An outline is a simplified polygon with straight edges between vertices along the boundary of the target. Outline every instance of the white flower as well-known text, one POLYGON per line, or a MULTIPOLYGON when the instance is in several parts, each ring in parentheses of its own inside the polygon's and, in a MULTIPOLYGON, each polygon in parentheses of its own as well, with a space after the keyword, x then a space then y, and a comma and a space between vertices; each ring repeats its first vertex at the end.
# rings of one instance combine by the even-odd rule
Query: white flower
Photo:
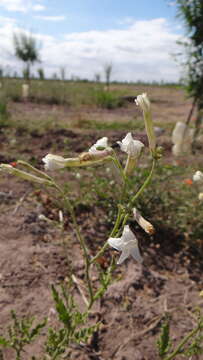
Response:
POLYGON ((196 172, 193 176, 193 181, 198 182, 203 182, 203 173, 200 171, 196 171, 196 172))
POLYGON ((98 140, 97 141, 94 145, 93 144, 89 150, 90 153, 96 153, 101 150, 97 150, 97 148, 102 148, 106 149, 108 146, 108 138, 106 137, 104 137, 98 140))
POLYGON ((135 260, 141 263, 143 261, 139 251, 138 245, 138 241, 135 236, 133 232, 130 229, 128 225, 127 224, 124 228, 122 236, 119 238, 112 238, 112 237, 108 239, 108 244, 112 247, 122 252, 117 264, 120 264, 125 260, 131 255, 135 260))
POLYGON ((146 93, 141 94, 143 95, 138 95, 136 100, 135 101, 138 106, 140 106, 143 112, 145 124, 145 127, 148 139, 149 145, 149 147, 152 153, 153 153, 156 147, 156 138, 153 126, 152 118, 151 113, 151 107, 149 99, 146 93))
POLYGON ((47 154, 42 160, 45 164, 45 170, 49 170, 52 171, 64 168, 66 163, 66 159, 65 159, 61 156, 51 154, 47 154))
POLYGON ((146 93, 141 94, 143 95, 138 95, 135 101, 137 105, 141 107, 144 113, 145 112, 150 111, 150 102, 148 97, 146 93))
POLYGON ((140 141, 138 140, 134 140, 130 132, 126 135, 126 137, 121 141, 123 142, 117 141, 117 142, 120 146, 121 150, 125 152, 132 157, 137 158, 138 158, 142 149, 143 146, 144 148, 144 144, 140 141))

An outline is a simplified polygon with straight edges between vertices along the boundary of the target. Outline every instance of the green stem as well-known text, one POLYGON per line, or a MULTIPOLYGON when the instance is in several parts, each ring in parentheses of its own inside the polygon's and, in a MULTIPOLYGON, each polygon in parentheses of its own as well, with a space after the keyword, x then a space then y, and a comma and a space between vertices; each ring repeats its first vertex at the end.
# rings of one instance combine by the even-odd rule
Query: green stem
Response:
MULTIPOLYGON (((118 211, 117 218, 113 229, 109 237, 113 237, 115 236, 117 232, 124 215, 123 213, 122 215, 123 210, 121 206, 119 206, 118 211)), ((92 258, 90 262, 91 264, 95 262, 104 252, 108 246, 108 242, 106 242, 96 255, 92 258)))
POLYGON ((189 339, 193 337, 200 329, 199 325, 189 333, 182 341, 173 352, 174 353, 172 353, 167 357, 163 360, 170 360, 174 359, 176 355, 178 355, 181 351, 181 350, 185 344, 189 341, 189 339))
POLYGON ((112 160, 116 166, 119 170, 124 183, 126 182, 126 177, 123 170, 122 166, 118 158, 117 157, 116 153, 115 152, 114 150, 113 153, 114 156, 111 157, 112 160))
POLYGON ((129 203, 129 207, 131 208, 134 204, 134 203, 137 199, 142 193, 144 190, 149 184, 152 178, 152 177, 156 163, 156 161, 157 160, 153 159, 152 167, 150 172, 148 176, 145 181, 141 187, 129 203))
POLYGON ((71 216, 76 234, 78 241, 79 241, 84 254, 85 262, 85 275, 88 287, 89 297, 89 306, 91 306, 94 300, 94 296, 93 292, 92 285, 89 272, 91 263, 88 252, 86 247, 85 242, 80 232, 80 231, 76 218, 74 210, 71 203, 69 199, 66 195, 56 183, 54 183, 54 185, 57 190, 63 198, 64 200, 64 202, 71 216))

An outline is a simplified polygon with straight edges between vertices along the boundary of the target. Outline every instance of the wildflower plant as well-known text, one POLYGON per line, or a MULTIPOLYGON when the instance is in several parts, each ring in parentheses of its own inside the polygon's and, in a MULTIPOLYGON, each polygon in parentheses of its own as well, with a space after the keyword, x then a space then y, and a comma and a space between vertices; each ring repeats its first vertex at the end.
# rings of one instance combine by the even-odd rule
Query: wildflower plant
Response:
POLYGON ((133 138, 132 134, 128 133, 125 138, 120 141, 118 140, 116 146, 109 145, 108 139, 104 137, 91 146, 89 150, 73 158, 65 158, 61 156, 53 154, 48 154, 42 159, 44 163, 45 172, 38 169, 26 162, 18 160, 15 167, 9 164, 0 164, 0 172, 4 172, 55 190, 71 218, 75 234, 82 250, 85 266, 85 282, 86 286, 82 296, 84 301, 85 310, 82 313, 78 308, 71 294, 70 289, 62 288, 62 297, 55 287, 52 288, 52 293, 61 326, 59 330, 49 330, 47 344, 47 352, 52 359, 57 359, 65 350, 69 346, 70 342, 75 342, 86 341, 88 337, 96 330, 99 324, 89 327, 87 325, 88 316, 95 302, 103 296, 111 281, 112 270, 116 267, 113 255, 109 267, 105 272, 99 269, 99 283, 96 287, 93 283, 91 273, 94 266, 98 267, 98 259, 102 256, 109 246, 121 252, 120 257, 116 264, 121 264, 129 257, 141 263, 143 260, 140 253, 138 241, 134 233, 130 227, 130 222, 135 221, 150 235, 154 233, 154 226, 145 220, 136 208, 137 201, 149 184, 152 178, 156 163, 161 156, 161 151, 156 145, 156 140, 152 120, 150 102, 146 94, 137 96, 136 104, 142 109, 147 134, 151 159, 151 169, 138 191, 133 194, 130 191, 130 177, 135 176, 135 171, 141 158, 144 144, 138 140, 133 138), (54 173, 62 169, 72 168, 77 171, 82 167, 106 166, 106 163, 109 169, 116 168, 116 179, 118 182, 120 191, 116 219, 113 227, 106 241, 93 257, 91 256, 84 235, 81 231, 77 219, 71 197, 58 182, 54 179, 54 173), (127 155, 126 163, 123 165, 118 156, 119 150, 127 155))

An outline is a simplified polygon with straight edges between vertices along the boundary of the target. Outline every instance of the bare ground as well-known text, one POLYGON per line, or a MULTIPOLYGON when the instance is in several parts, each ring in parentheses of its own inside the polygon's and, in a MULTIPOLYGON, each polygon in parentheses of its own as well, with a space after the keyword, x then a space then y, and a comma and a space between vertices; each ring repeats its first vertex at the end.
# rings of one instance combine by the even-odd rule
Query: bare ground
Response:
MULTIPOLYGON (((92 315, 93 320, 100 319, 102 324, 99 330, 87 345, 75 346, 70 350, 69 359, 90 360, 152 360, 158 359, 156 343, 164 312, 171 314, 171 333, 176 344, 194 325, 194 315, 192 310, 197 304, 201 307, 203 302, 199 296, 203 281, 201 260, 182 244, 182 237, 176 229, 168 229, 163 226, 151 239, 145 237, 142 233, 138 234, 144 259, 142 267, 130 259, 115 271, 115 279, 121 278, 110 286, 102 301, 96 306, 92 315)), ((25 182, 3 175, 1 179, 0 205, 1 209, 0 224, 1 229, 0 238, 0 304, 1 318, 0 329, 2 334, 10 321, 10 312, 13 308, 18 315, 33 315, 39 319, 48 316, 53 305, 50 288, 51 283, 60 284, 69 276, 70 264, 81 282, 84 277, 84 268, 78 244, 71 232, 71 225, 68 218, 63 241, 61 232, 38 218, 39 214, 49 212, 53 217, 57 215, 49 197, 43 190, 39 193, 33 186, 25 182)), ((107 134, 113 143, 126 132, 75 130, 50 130, 42 135, 36 132, 29 134, 22 130, 12 131, 12 139, 15 134, 15 145, 11 140, 11 135, 8 130, 0 132, 1 144, 0 162, 14 162, 20 155, 29 160, 35 158, 37 166, 41 166, 41 158, 54 147, 58 154, 64 154, 64 139, 68 139, 68 148, 78 153, 88 148, 97 138, 107 134)), ((96 244, 98 248, 108 237, 108 227, 104 220, 104 209, 94 208, 82 209, 78 216, 80 225, 86 235, 90 249, 94 254, 96 244)), ((190 107, 190 103, 185 101, 181 93, 178 97, 169 91, 159 104, 153 104, 156 121, 170 121, 184 120, 190 107)), ((21 112, 24 116, 32 111, 32 118, 41 114, 43 106, 28 104, 10 104, 13 112, 21 112)), ((24 359, 30 359, 32 354, 39 355, 46 334, 44 332, 40 339, 32 347, 28 347, 24 359)), ((127 110, 103 111, 102 116, 116 119, 116 113, 121 119, 123 111, 131 118, 134 107, 129 106, 127 110)), ((69 116, 73 119, 76 115, 68 113, 67 109, 59 108, 56 116, 69 116)), ((10 350, 4 350, 5 360, 11 360, 15 357, 10 350)), ((166 144, 166 154, 170 149, 170 141, 160 137, 160 143, 166 144)), ((146 141, 144 134, 138 134, 142 140, 146 141)), ((48 107, 44 107, 44 111, 54 111, 48 107)), ((108 250, 105 256, 106 262, 108 261, 108 250)))

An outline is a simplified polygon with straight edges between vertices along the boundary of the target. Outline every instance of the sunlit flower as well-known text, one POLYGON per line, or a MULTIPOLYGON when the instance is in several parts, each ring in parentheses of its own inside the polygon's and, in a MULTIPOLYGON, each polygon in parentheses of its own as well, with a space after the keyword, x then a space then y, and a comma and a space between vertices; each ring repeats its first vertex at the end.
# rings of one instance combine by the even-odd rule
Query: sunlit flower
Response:
POLYGON ((193 181, 198 182, 202 182, 203 180, 203 173, 200 171, 196 171, 196 172, 193 176, 193 181))
POLYGON ((117 141, 117 142, 120 146, 121 150, 127 153, 129 155, 128 156, 124 172, 126 175, 130 175, 133 171, 136 165, 136 163, 141 153, 141 151, 144 146, 144 145, 141 141, 137 140, 134 140, 131 134, 132 133, 128 133, 122 141, 123 142, 117 141))
POLYGON ((98 140, 97 141, 95 144, 90 147, 89 152, 92 153, 98 152, 98 151, 106 149, 108 146, 108 138, 106 137, 104 137, 98 140))
POLYGON ((52 171, 64 168, 66 163, 66 159, 65 159, 61 156, 51 154, 47 154, 42 160, 44 162, 45 166, 45 170, 48 170, 52 171))
POLYGON ((137 261, 141 263, 143 261, 138 247, 138 241, 135 236, 133 232, 130 230, 129 225, 125 225, 123 231, 122 236, 119 238, 112 238, 112 237, 108 239, 108 244, 112 247, 122 252, 117 264, 120 264, 127 259, 130 255, 137 261))
POLYGON ((136 100, 135 101, 138 106, 140 106, 143 112, 145 124, 146 131, 148 138, 149 146, 151 151, 154 152, 154 151, 156 147, 156 138, 153 125, 151 113, 151 107, 149 99, 146 93, 141 94, 143 95, 138 95, 136 100))
POLYGON ((109 150, 95 151, 97 152, 93 153, 88 152, 80 154, 77 158, 64 158, 61 156, 51 154, 47 154, 42 160, 45 164, 45 170, 49 170, 52 171, 61 169, 67 167, 80 167, 97 165, 102 164, 106 161, 112 160, 111 159, 110 155, 112 150, 110 147, 109 150))
POLYGON ((138 158, 144 145, 141 141, 137 140, 134 140, 131 133, 129 132, 122 141, 123 142, 117 141, 117 142, 120 146, 121 150, 125 152, 132 157, 138 158))

